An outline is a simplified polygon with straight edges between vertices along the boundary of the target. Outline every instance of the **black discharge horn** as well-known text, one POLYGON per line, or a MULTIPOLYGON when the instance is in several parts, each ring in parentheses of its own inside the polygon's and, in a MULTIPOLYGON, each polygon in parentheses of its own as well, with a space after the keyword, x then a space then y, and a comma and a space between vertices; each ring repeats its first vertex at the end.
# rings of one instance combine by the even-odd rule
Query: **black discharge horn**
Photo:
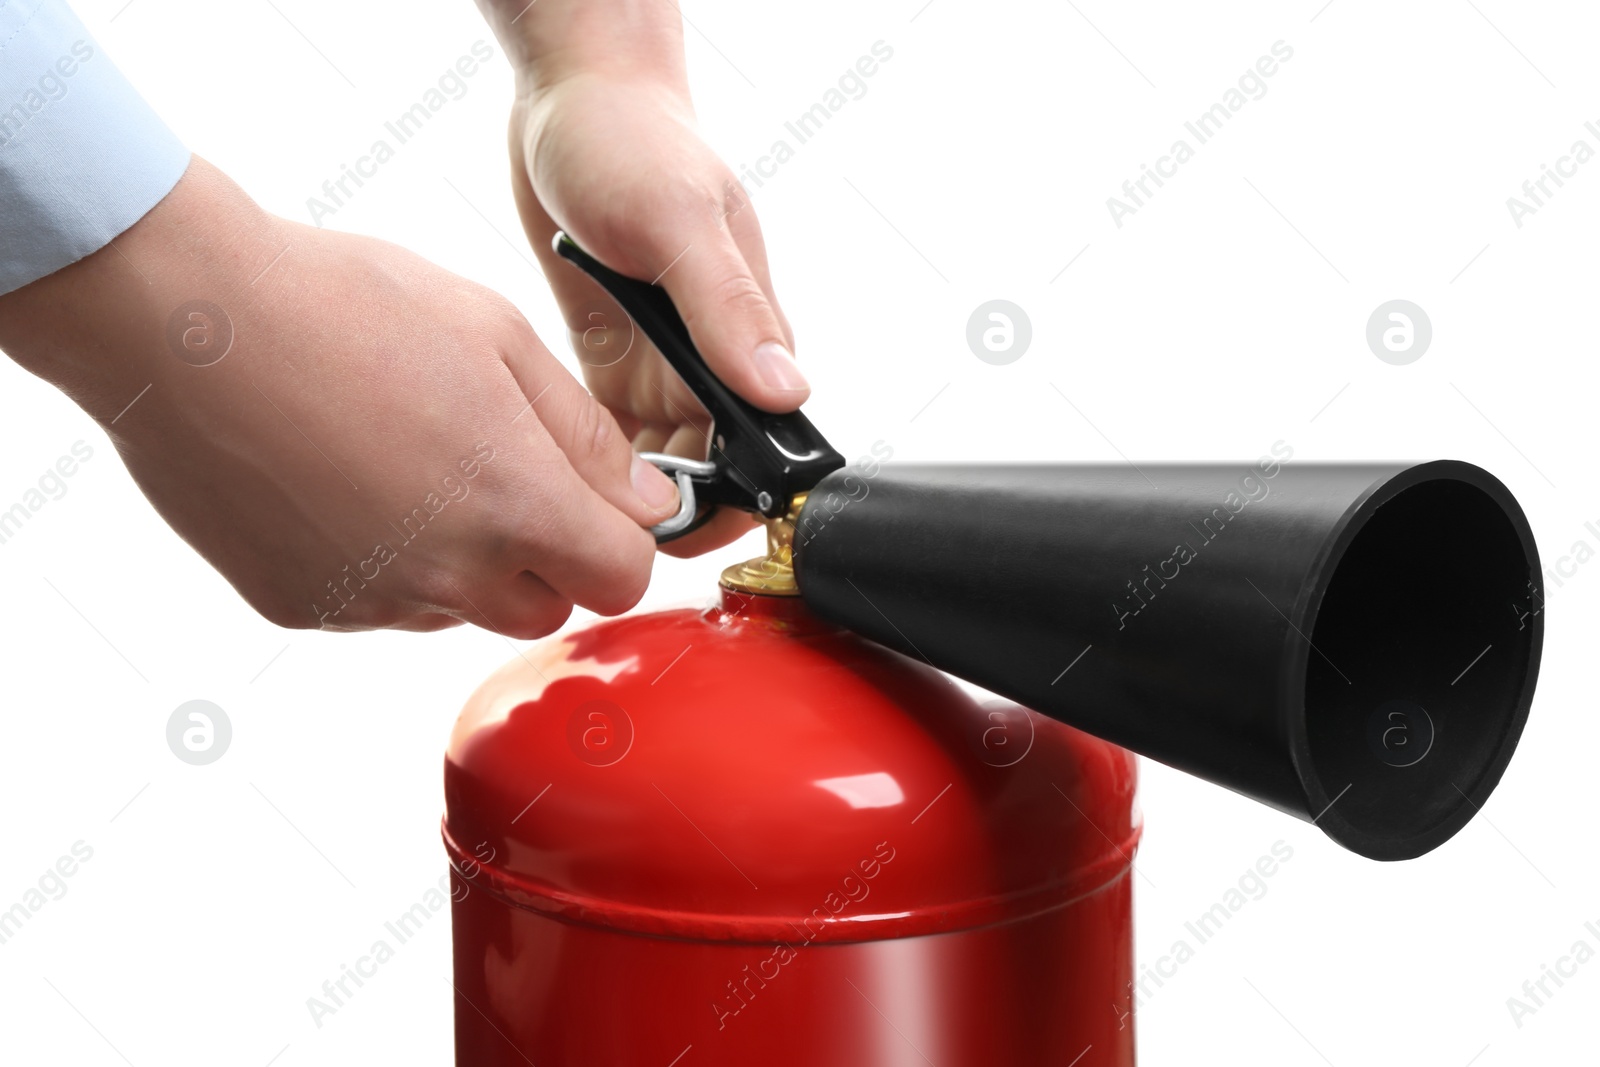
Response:
POLYGON ((885 468, 871 481, 848 469, 832 473, 811 491, 795 531, 795 566, 801 592, 816 614, 1087 732, 1311 821, 1341 845, 1373 859, 1407 859, 1431 850, 1464 826, 1492 791, 1510 760, 1529 711, 1543 637, 1537 554, 1528 522, 1506 487, 1480 468, 1453 460, 1411 465, 1299 465, 1272 460, 1255 466, 940 466, 885 468))
POLYGON ((1328 465, 1295 463, 1282 443, 1252 465, 972 465, 849 467, 802 414, 772 415, 748 406, 712 376, 663 290, 612 272, 559 234, 556 250, 600 282, 633 318, 716 418, 710 460, 650 457, 678 479, 684 508, 654 531, 663 542, 693 529, 715 505, 740 507, 781 523, 801 498, 790 551, 799 593, 817 615, 1055 719, 1314 823, 1337 842, 1366 857, 1388 860, 1414 858, 1443 843, 1470 820, 1503 775, 1527 719, 1544 635, 1538 555, 1526 517, 1508 489, 1490 473, 1466 463, 1328 465))

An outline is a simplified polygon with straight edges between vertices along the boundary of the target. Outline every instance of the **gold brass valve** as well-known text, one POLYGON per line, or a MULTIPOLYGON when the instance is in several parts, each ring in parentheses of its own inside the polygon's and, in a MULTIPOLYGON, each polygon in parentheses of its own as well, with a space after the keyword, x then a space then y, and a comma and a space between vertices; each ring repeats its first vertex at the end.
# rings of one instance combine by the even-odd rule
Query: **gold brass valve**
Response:
POLYGON ((774 519, 760 517, 767 530, 767 555, 725 568, 719 583, 726 588, 745 593, 778 596, 799 596, 793 568, 793 542, 796 522, 807 497, 807 493, 799 493, 791 499, 789 507, 783 515, 774 519))

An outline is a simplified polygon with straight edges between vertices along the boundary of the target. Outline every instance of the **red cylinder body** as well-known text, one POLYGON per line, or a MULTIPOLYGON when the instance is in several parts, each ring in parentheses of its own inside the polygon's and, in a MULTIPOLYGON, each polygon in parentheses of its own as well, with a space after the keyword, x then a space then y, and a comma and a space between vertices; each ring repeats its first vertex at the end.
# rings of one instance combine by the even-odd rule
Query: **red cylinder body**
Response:
POLYGON ((454 870, 454 971, 457 1062, 465 1067, 554 1067, 750 1065, 769 1067, 1061 1067, 1133 1064, 1131 866, 1140 831, 1132 754, 1011 704, 980 704, 940 672, 815 620, 797 598, 723 593, 715 607, 613 619, 536 645, 490 678, 466 705, 447 752, 445 838, 454 870))

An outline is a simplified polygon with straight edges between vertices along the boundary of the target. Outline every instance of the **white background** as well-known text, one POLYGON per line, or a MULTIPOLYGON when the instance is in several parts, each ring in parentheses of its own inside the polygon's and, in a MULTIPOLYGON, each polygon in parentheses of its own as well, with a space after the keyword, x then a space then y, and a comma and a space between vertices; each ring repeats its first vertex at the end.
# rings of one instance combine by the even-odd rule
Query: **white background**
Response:
MULTIPOLYGON (((899 459, 1252 460, 1281 438, 1303 461, 1459 457, 1494 470, 1524 502, 1548 566, 1596 536, 1594 250, 1600 162, 1590 163, 1519 229, 1505 202, 1600 120, 1593 10, 1481 0, 1209 5, 930 2, 770 4, 691 0, 688 62, 706 135, 733 165, 751 162, 879 39, 895 52, 854 99, 753 197, 815 396, 807 412, 850 457, 884 439, 899 459), (1105 204, 1280 39, 1294 54, 1253 100, 1120 230, 1105 204), (1433 346, 1408 367, 1379 362, 1363 339, 1372 309, 1394 297, 1416 301, 1432 317, 1433 346), (1008 367, 979 362, 963 337, 969 312, 992 297, 1017 302, 1032 318, 1032 348, 1008 367)), ((0 506, 14 503, 80 438, 95 455, 0 553, 6 695, 0 907, 9 907, 80 838, 94 856, 0 953, 0 1061, 85 1064, 447 1063, 451 1041, 448 926, 438 919, 318 1030, 304 1003, 445 872, 439 837, 441 750, 460 702, 512 649, 483 630, 350 636, 281 631, 258 619, 147 507, 97 426, 54 391, 7 364, 0 372, 0 506), (226 708, 235 737, 220 763, 192 768, 167 751, 164 723, 177 704, 198 697, 226 708)), ((1600 563, 1587 562, 1549 592, 1543 677, 1520 751, 1482 817, 1437 852, 1408 864, 1375 864, 1338 849, 1311 827, 1146 761, 1141 798, 1148 822, 1137 887, 1138 959, 1150 964, 1281 838, 1295 854, 1244 909, 1141 1009, 1143 1063, 1490 1065, 1575 1062, 1593 1058, 1600 961, 1589 963, 1519 1028, 1505 1002, 1600 922, 1593 662, 1600 563)), ((309 222, 305 202, 488 32, 470 2, 405 5, 299 0, 80 0, 79 14, 183 138, 279 214, 309 222)), ((497 57, 328 224, 394 240, 510 296, 554 349, 565 333, 516 224, 502 151, 511 74, 497 57)), ((746 544, 698 561, 661 560, 644 608, 703 598, 746 544)))

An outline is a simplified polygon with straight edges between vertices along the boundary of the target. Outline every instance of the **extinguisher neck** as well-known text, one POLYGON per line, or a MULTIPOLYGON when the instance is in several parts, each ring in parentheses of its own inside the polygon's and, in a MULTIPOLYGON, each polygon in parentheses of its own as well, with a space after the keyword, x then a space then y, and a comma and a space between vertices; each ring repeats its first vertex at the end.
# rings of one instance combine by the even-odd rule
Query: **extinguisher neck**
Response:
POLYGON ((742 594, 779 597, 799 597, 799 590, 795 579, 793 563, 793 547, 795 524, 807 494, 801 492, 791 499, 789 507, 777 518, 760 517, 767 530, 767 551, 765 555, 726 568, 721 575, 720 584, 724 590, 742 594))
POLYGON ((806 637, 841 633, 840 627, 814 616, 801 597, 741 592, 723 585, 719 589, 719 600, 708 608, 708 618, 736 625, 778 631, 789 637, 806 637))

